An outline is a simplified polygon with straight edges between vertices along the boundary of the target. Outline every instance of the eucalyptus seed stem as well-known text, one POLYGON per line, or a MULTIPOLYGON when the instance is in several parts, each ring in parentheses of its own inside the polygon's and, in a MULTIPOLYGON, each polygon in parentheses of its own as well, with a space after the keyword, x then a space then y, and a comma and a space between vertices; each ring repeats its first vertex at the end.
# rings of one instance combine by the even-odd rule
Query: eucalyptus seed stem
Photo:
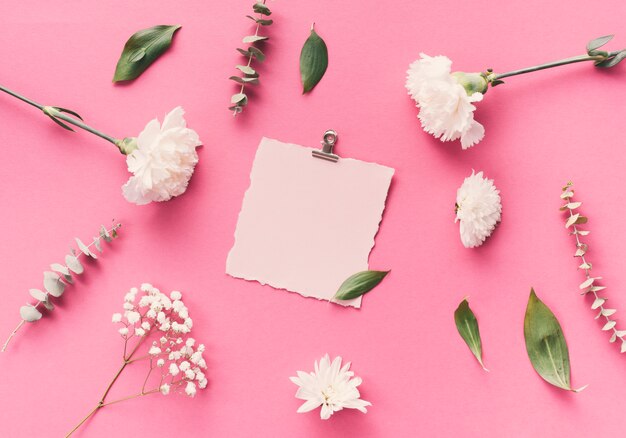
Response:
POLYGON ((499 74, 492 75, 492 80, 500 80, 504 78, 528 73, 560 66, 574 63, 590 61, 603 61, 614 56, 620 52, 612 52, 607 55, 609 56, 597 55, 582 55, 568 58, 561 60, 521 69, 499 74))

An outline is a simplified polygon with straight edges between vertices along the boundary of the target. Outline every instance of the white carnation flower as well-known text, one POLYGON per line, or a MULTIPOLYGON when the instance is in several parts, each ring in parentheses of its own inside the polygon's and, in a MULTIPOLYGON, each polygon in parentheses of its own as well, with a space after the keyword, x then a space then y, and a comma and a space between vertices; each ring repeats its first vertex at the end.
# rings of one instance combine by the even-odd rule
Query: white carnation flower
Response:
POLYGON ((481 101, 487 89, 487 80, 479 74, 451 73, 451 60, 444 56, 431 57, 421 53, 420 58, 411 64, 407 72, 406 88, 420 109, 418 117, 424 130, 442 141, 450 141, 460 139, 463 150, 467 149, 482 140, 484 133, 484 127, 474 119, 474 112, 476 108, 472 103, 481 101))
POLYGON ((499 192, 494 185, 493 181, 485 178, 482 171, 477 173, 473 171, 471 176, 467 177, 457 192, 456 205, 456 217, 455 222, 460 220, 460 230, 461 240, 464 246, 468 248, 476 247, 482 245, 488 236, 490 236, 501 218, 502 207, 499 192))
POLYGON ((156 118, 149 122, 136 140, 136 148, 126 156, 128 169, 133 175, 123 187, 123 194, 128 201, 141 205, 156 201, 166 201, 185 192, 198 160, 196 149, 201 143, 197 134, 194 130, 187 128, 183 109, 178 106, 165 116, 162 126, 156 118))
POLYGON ((336 357, 331 363, 328 353, 318 363, 316 360, 314 367, 315 371, 310 373, 298 371, 298 377, 290 377, 291 381, 300 387, 296 393, 296 398, 307 401, 298 408, 297 413, 308 412, 321 406, 320 418, 326 420, 335 412, 347 408, 357 409, 363 413, 367 413, 366 406, 371 406, 371 403, 360 399, 360 394, 357 388, 363 381, 357 377, 353 378, 354 373, 349 371, 350 362, 341 367, 342 357, 336 357))

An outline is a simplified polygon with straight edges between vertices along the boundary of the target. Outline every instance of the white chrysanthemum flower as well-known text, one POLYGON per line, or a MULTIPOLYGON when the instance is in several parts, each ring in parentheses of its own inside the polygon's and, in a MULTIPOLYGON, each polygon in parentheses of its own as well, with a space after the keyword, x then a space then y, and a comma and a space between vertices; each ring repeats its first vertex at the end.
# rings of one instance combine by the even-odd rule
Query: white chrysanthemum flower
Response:
POLYGON ((198 160, 196 149, 201 143, 197 133, 187 127, 182 107, 177 107, 165 116, 162 126, 156 118, 150 121, 138 137, 136 143, 137 147, 127 156, 127 163, 128 169, 133 175, 123 187, 123 194, 128 201, 141 205, 156 201, 166 201, 185 192, 198 160))
POLYGON ((321 406, 320 417, 326 421, 335 412, 347 408, 357 409, 363 413, 367 413, 366 406, 371 406, 371 403, 360 399, 360 394, 357 388, 363 381, 354 375, 353 371, 349 371, 350 362, 341 367, 342 358, 338 356, 331 363, 328 353, 318 363, 316 360, 314 367, 315 371, 310 373, 298 371, 298 377, 290 377, 291 381, 300 387, 296 393, 296 398, 307 401, 298 408, 297 413, 308 412, 321 406))
POLYGON ((484 127, 474 119, 475 102, 481 101, 487 89, 487 81, 478 74, 451 73, 451 60, 444 56, 431 57, 422 53, 419 59, 410 64, 407 74, 406 87, 410 95, 416 102, 420 109, 418 117, 424 130, 442 141, 450 141, 460 139, 463 150, 467 149, 482 140, 484 133, 484 127))
POLYGON ((120 313, 114 313, 112 316, 112 322, 115 323, 121 322, 122 316, 120 313))
POLYGON ((490 236, 501 218, 502 207, 499 192, 494 185, 492 180, 485 178, 482 171, 477 173, 473 171, 471 176, 467 177, 457 192, 456 205, 456 217, 455 222, 460 220, 460 230, 461 240, 464 246, 468 248, 476 247, 482 245, 488 236, 490 236))

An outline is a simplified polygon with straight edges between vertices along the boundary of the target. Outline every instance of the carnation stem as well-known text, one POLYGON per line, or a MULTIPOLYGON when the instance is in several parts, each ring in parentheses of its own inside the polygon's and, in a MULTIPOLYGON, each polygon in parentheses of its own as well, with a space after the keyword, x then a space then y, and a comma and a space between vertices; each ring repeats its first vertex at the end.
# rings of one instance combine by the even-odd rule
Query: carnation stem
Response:
POLYGON ((490 82, 496 80, 500 80, 504 78, 523 74, 541 70, 579 62, 592 61, 603 61, 617 55, 619 51, 609 53, 607 56, 601 55, 582 55, 568 58, 561 60, 521 69, 499 74, 491 74, 490 82))
MULTIPOLYGON (((58 123, 60 123, 56 119, 60 119, 104 139, 118 146, 118 140, 91 127, 82 122, 79 118, 74 118, 63 112, 60 108, 42 105, 23 96, 7 88, 0 85, 0 90, 25 102, 39 109, 58 123)), ((65 126, 63 127, 67 128, 69 127, 65 126)))

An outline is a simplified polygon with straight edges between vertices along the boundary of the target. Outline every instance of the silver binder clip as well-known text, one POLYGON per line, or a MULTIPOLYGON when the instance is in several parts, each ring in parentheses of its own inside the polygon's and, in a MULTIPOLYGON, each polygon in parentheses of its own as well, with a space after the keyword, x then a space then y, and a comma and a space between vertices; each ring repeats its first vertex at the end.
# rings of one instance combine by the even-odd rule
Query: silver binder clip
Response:
POLYGON ((312 156, 318 158, 334 162, 338 161, 340 157, 333 153, 333 149, 338 140, 338 135, 336 131, 332 130, 328 130, 324 132, 323 140, 321 142, 322 146, 323 146, 321 150, 312 150, 312 156))

